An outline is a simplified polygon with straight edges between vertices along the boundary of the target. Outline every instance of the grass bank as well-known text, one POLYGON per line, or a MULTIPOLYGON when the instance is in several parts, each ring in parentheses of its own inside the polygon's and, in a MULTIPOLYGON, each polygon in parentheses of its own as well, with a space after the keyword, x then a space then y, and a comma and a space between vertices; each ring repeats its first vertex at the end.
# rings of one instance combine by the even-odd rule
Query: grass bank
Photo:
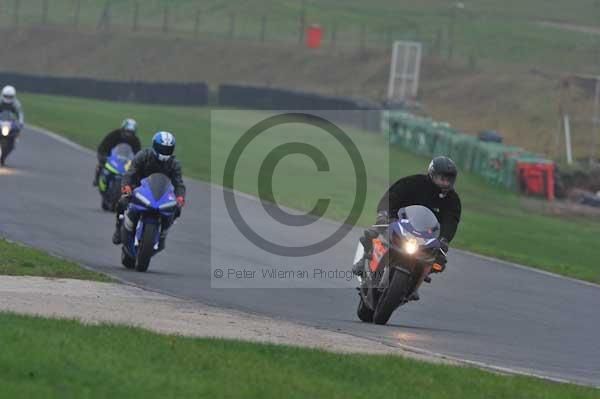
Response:
POLYGON ((106 3, 94 1, 55 0, 45 7, 43 2, 8 2, 0 18, 2 26, 55 26, 91 30, 101 27, 124 35, 128 34, 183 37, 205 40, 209 38, 236 39, 259 41, 296 43, 300 40, 298 25, 301 17, 309 24, 320 24, 324 30, 324 45, 330 48, 345 46, 358 49, 362 46, 373 47, 389 47, 392 40, 409 39, 424 42, 427 53, 439 53, 446 57, 480 59, 496 64, 516 63, 576 67, 582 65, 595 66, 597 47, 594 36, 540 25, 540 21, 555 21, 592 26, 597 25, 598 7, 590 1, 572 1, 567 8, 562 0, 546 0, 512 1, 501 5, 487 1, 458 3, 439 0, 416 2, 401 2, 389 0, 378 0, 366 3, 358 0, 348 0, 342 4, 329 1, 297 2, 269 0, 218 0, 199 5, 195 0, 172 0, 167 3, 156 0, 148 0, 136 6, 133 0, 111 1, 110 17, 102 20, 101 16, 107 14, 106 3))
POLYGON ((72 262, 60 259, 50 255, 45 252, 22 245, 13 243, 0 239, 0 275, 27 276, 34 276, 58 278, 68 278, 106 282, 114 281, 109 277, 102 274, 87 270, 72 262))
POLYGON ((498 375, 472 368, 438 365, 392 356, 344 355, 300 348, 214 339, 196 339, 156 334, 136 328, 109 325, 87 326, 74 321, 57 320, 0 313, 0 340, 3 344, 0 360, 0 398, 77 397, 97 398, 116 397, 138 398, 191 397, 296 398, 361 398, 366 396, 387 397, 394 392, 410 398, 545 398, 600 398, 600 390, 523 377, 498 375))
MULTIPOLYGON (((516 194, 491 186, 475 175, 462 172, 457 187, 463 201, 463 220, 452 246, 594 282, 600 282, 600 268, 596 261, 595 249, 600 231, 600 224, 591 220, 575 220, 548 216, 542 211, 523 206, 523 199, 516 194)), ((22 99, 30 122, 60 133, 87 147, 94 148, 104 134, 117 126, 122 118, 132 116, 139 121, 143 143, 148 146, 152 132, 165 129, 175 132, 178 142, 177 156, 183 161, 185 175, 222 184, 223 168, 232 147, 244 131, 265 115, 254 112, 213 113, 212 127, 208 108, 160 107, 38 95, 23 95, 22 99)), ((343 220, 351 207, 354 198, 355 182, 350 163, 337 142, 301 125, 291 125, 285 130, 274 130, 245 150, 237 169, 235 189, 258 196, 257 173, 265 156, 274 146, 293 140, 316 143, 328 158, 330 169, 327 173, 317 171, 313 162, 305 156, 290 156, 283 159, 277 165, 273 179, 273 191, 278 202, 297 209, 307 211, 313 207, 317 198, 332 198, 325 216, 343 220)), ((364 211, 359 217, 359 224, 366 225, 371 224, 377 202, 391 180, 410 174, 423 172, 429 160, 395 148, 388 148, 381 136, 349 129, 348 134, 360 152, 367 170, 368 190, 364 211)))

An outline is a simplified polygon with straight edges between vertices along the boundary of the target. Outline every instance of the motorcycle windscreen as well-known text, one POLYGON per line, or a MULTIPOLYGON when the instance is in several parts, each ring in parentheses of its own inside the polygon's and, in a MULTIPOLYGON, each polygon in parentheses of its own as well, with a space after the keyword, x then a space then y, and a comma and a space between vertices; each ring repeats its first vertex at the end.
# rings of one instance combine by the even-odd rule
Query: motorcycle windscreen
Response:
POLYGON ((172 189, 171 181, 166 175, 159 173, 155 173, 151 175, 146 179, 148 187, 153 196, 155 201, 159 201, 165 194, 172 189))
POLYGON ((401 219, 407 219, 414 230, 415 231, 427 236, 433 236, 437 238, 439 237, 440 227, 438 220, 431 210, 426 207, 418 205, 414 205, 399 209, 398 216, 401 219))
POLYGON ((133 159, 134 155, 132 147, 129 144, 125 143, 120 143, 112 149, 111 154, 114 157, 123 162, 125 162, 133 159))

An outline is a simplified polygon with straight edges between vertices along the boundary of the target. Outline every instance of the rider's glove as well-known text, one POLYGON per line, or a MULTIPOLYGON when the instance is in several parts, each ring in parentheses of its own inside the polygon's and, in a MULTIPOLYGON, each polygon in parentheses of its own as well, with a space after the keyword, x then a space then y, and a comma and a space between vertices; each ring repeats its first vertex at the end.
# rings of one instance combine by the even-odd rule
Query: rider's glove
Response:
POLYGON ((383 210, 378 212, 375 225, 376 224, 389 224, 390 218, 389 219, 389 214, 387 211, 383 210))
POLYGON ((124 196, 131 196, 133 191, 132 187, 130 185, 126 185, 121 187, 121 194, 124 196))

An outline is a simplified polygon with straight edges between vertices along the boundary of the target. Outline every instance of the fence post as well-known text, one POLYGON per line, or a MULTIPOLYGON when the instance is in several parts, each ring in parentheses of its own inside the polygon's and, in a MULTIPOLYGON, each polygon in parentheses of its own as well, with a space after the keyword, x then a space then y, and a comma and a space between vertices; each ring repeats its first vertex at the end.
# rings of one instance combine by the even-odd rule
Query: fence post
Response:
POLYGON ((302 44, 304 40, 305 27, 306 23, 306 0, 302 0, 302 7, 299 18, 299 43, 302 44))
POLYGON ((477 66, 477 59, 474 48, 472 48, 469 54, 468 61, 468 63, 469 69, 473 71, 476 70, 477 66))
POLYGON ((230 21, 228 37, 229 39, 233 39, 234 37, 235 31, 236 15, 235 13, 231 13, 230 16, 230 21))
POLYGON ((337 22, 334 22, 331 33, 331 47, 335 47, 336 46, 337 36, 337 29, 338 27, 337 22))
POLYGON ((265 42, 266 36, 266 31, 267 19, 266 15, 263 15, 261 19, 261 25, 260 40, 261 42, 265 42))
POLYGON ((20 0, 15 0, 14 19, 14 23, 15 29, 18 29, 19 25, 20 4, 20 0))
POLYGON ((436 30, 436 34, 434 46, 434 50, 441 58, 442 52, 442 30, 443 29, 439 28, 436 30))
POLYGON ((386 39, 387 45, 388 47, 392 45, 393 43, 394 32, 393 29, 389 28, 391 29, 386 30, 386 39))
POLYGON ((48 14, 48 0, 43 0, 42 3, 42 16, 41 21, 43 25, 47 24, 48 14))
POLYGON ((74 26, 77 27, 79 23, 80 12, 81 6, 81 0, 77 0, 76 4, 75 5, 75 10, 73 20, 74 22, 74 26))
POLYGON ((163 25, 162 29, 163 33, 168 33, 169 25, 169 6, 170 5, 166 4, 164 9, 163 20, 163 25))
POLYGON ((449 27, 448 36, 449 40, 448 47, 448 61, 451 61, 453 57, 454 50, 455 32, 455 26, 457 18, 457 11, 456 7, 452 7, 451 15, 451 19, 449 27))
POLYGON ((201 12, 199 9, 198 11, 196 11, 195 19, 194 32, 195 37, 198 37, 199 33, 200 20, 201 12))
POLYGON ((360 52, 363 53, 365 52, 366 46, 366 35, 367 29, 365 24, 364 23, 361 25, 360 36, 360 52))
POLYGON ((110 30, 111 16, 111 0, 107 0, 104 7, 103 11, 98 22, 97 29, 98 30, 102 29, 109 30, 110 30))
POLYGON ((132 30, 133 32, 137 32, 138 31, 138 27, 139 7, 139 1, 135 0, 137 1, 134 1, 133 24, 132 30))

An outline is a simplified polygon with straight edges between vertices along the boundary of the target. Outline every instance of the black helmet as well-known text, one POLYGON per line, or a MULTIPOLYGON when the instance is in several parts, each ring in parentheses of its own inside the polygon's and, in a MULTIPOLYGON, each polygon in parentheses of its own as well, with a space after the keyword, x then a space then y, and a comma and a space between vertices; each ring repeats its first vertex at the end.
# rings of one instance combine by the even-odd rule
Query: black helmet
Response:
POLYGON ((428 167, 428 174, 433 183, 441 190, 442 194, 446 194, 453 190, 457 175, 457 169, 455 163, 449 158, 445 156, 440 156, 433 158, 428 167))

